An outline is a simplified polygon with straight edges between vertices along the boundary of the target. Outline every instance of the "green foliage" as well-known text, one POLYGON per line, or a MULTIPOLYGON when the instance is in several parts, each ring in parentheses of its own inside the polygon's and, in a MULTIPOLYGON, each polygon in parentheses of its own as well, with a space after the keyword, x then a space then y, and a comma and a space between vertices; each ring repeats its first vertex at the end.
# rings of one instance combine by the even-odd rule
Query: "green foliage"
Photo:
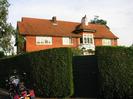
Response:
POLYGON ((107 25, 107 21, 102 19, 99 19, 99 16, 95 16, 93 20, 91 20, 91 23, 94 24, 98 24, 107 25))
POLYGON ((94 24, 98 24, 105 25, 109 30, 109 27, 107 25, 107 21, 102 19, 99 19, 99 16, 95 16, 94 19, 90 20, 90 23, 94 24))
POLYGON ((77 48, 72 48, 72 52, 73 56, 78 56, 83 55, 83 51, 81 49, 77 48))
POLYGON ((101 93, 105 99, 129 99, 130 96, 133 96, 133 49, 132 49, 129 47, 97 47, 96 49, 96 53, 98 61, 98 66, 100 73, 101 89, 101 93))
POLYGON ((24 37, 24 36, 19 35, 17 34, 16 40, 17 38, 16 42, 17 41, 16 43, 18 48, 17 47, 17 52, 18 54, 22 53, 20 54, 24 53, 25 53, 25 42, 26 44, 24 37))
POLYGON ((133 44, 129 47, 133 49, 133 44))
POLYGON ((4 53, 5 52, 0 51, 0 58, 1 58, 5 56, 4 53))
MULTIPOLYGON (((15 69, 20 73, 22 72, 26 72, 27 73, 27 77, 26 84, 30 87, 34 88, 37 95, 37 96, 50 97, 68 97, 72 95, 73 93, 73 86, 72 67, 72 56, 71 49, 67 48, 61 48, 57 49, 52 49, 41 51, 36 52, 28 53, 14 57, 0 60, 0 77, 1 81, 4 81, 5 77, 8 77, 6 76, 11 74, 9 73, 15 69)), ((3 87, 4 82, 0 82, 0 87, 3 87)))
POLYGON ((108 23, 106 21, 102 19, 97 19, 99 20, 91 20, 91 23, 95 24, 99 24, 106 25, 108 23))
POLYGON ((12 44, 11 39, 14 34, 15 31, 14 30, 11 24, 7 23, 7 19, 8 11, 9 4, 7 0, 0 0, 0 49, 2 49, 3 50, 5 54, 10 53, 11 53, 12 50, 13 52, 13 48, 12 44))
POLYGON ((6 17, 8 13, 8 10, 9 4, 7 0, 0 0, 0 23, 2 23, 2 20, 5 21, 7 20, 7 17, 6 17))

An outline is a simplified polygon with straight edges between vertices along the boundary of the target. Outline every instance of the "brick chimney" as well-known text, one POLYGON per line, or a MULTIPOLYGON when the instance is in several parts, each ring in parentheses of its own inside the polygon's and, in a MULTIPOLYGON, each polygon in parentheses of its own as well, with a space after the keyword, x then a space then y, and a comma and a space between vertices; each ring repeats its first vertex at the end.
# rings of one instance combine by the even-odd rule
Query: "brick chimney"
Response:
POLYGON ((81 23, 87 25, 88 25, 88 20, 86 14, 83 18, 82 16, 81 23))
POLYGON ((53 16, 52 19, 52 23, 53 25, 57 25, 57 21, 56 16, 53 16))

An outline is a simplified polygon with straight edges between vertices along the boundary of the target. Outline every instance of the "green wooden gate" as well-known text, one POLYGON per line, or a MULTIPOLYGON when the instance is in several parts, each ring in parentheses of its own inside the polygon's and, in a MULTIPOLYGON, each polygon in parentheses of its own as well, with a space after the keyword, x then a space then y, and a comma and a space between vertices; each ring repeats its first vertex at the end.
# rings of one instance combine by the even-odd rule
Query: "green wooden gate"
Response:
POLYGON ((97 98, 98 96, 98 71, 97 60, 95 55, 91 55, 93 56, 74 56, 73 59, 73 67, 74 83, 74 97, 89 98, 97 98))

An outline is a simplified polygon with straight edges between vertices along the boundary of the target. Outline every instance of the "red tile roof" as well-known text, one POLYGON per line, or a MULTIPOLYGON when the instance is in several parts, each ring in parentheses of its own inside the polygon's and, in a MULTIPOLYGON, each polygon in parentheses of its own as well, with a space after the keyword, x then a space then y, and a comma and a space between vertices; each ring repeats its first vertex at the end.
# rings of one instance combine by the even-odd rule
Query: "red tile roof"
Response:
MULTIPOLYGON (((60 21, 57 20, 57 23, 53 24, 52 20, 44 19, 28 18, 22 18, 22 21, 17 23, 19 33, 22 35, 38 35, 55 36, 67 36, 76 37, 80 37, 82 36, 78 33, 74 33, 74 32, 81 23, 76 22, 60 21)), ((119 38, 115 36, 106 26, 97 24, 88 24, 88 26, 80 26, 80 29, 85 29, 96 30, 95 34, 94 32, 94 37, 97 38, 112 38, 116 39, 119 38)))

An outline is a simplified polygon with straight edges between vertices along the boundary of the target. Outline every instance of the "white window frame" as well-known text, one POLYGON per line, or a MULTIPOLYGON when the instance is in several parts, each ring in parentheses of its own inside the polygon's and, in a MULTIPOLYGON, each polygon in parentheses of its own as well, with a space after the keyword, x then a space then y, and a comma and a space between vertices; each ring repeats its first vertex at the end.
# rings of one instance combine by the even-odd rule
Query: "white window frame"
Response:
POLYGON ((112 44, 111 39, 102 39, 102 45, 105 46, 111 46, 112 44))
POLYGON ((52 37, 48 36, 36 36, 36 45, 52 45, 52 37))
POLYGON ((83 44, 94 44, 94 39, 93 34, 83 34, 83 44))
POLYGON ((71 37, 62 37, 62 44, 65 45, 73 45, 73 38, 71 37))

